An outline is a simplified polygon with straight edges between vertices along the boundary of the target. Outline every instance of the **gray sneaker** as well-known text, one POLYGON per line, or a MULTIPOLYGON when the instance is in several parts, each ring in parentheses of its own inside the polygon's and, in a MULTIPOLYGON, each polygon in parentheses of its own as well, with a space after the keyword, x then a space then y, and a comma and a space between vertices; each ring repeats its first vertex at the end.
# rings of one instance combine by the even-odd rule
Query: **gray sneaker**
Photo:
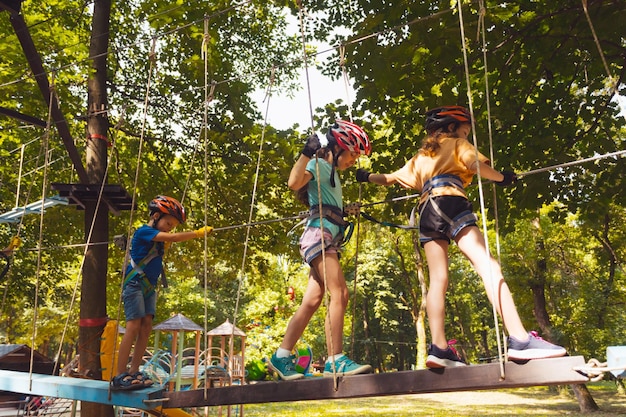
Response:
POLYGON ((550 343, 539 337, 537 332, 531 331, 529 334, 529 339, 523 342, 518 340, 511 336, 508 339, 508 346, 507 355, 509 360, 527 360, 560 357, 566 355, 566 351, 563 347, 550 343))

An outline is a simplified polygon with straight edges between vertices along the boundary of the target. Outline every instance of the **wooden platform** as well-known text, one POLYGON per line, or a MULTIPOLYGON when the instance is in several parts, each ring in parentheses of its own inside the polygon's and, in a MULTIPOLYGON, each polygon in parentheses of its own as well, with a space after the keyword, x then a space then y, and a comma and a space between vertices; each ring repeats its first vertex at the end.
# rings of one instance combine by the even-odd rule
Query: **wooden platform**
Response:
POLYGON ((582 356, 535 360, 523 364, 505 363, 505 380, 500 379, 500 365, 496 363, 455 368, 419 370, 349 376, 337 379, 338 385, 336 390, 333 378, 314 377, 295 381, 264 382, 252 384, 207 389, 205 398, 205 389, 167 392, 158 387, 132 391, 113 391, 109 397, 109 382, 84 379, 33 374, 30 378, 28 373, 0 370, 0 390, 32 395, 46 396, 150 410, 162 405, 163 408, 177 408, 311 400, 317 400, 459 391, 488 390, 534 386, 579 384, 588 382, 589 378, 575 371, 575 367, 585 366, 585 362, 582 356))
POLYGON ((577 366, 583 366, 585 362, 582 356, 535 360, 522 364, 510 362, 505 363, 505 380, 500 379, 500 365, 496 363, 455 368, 423 370, 349 376, 338 379, 338 389, 335 390, 333 378, 316 377, 293 381, 263 382, 255 384, 207 389, 207 399, 204 389, 164 393, 169 398, 163 404, 163 408, 172 408, 259 403, 348 398, 456 391, 486 390, 535 386, 579 384, 590 381, 587 377, 573 370, 577 366))
POLYGON ((32 381, 27 372, 21 372, 0 370, 0 391, 9 391, 23 394, 45 396, 114 405, 132 408, 152 409, 161 405, 161 401, 155 401, 163 398, 163 392, 160 387, 131 391, 113 391, 109 399, 109 382, 103 381, 36 374, 32 374, 32 381))
POLYGON ((103 187, 99 184, 76 184, 52 183, 51 188, 58 191, 60 196, 66 198, 71 205, 83 210, 88 202, 97 202, 101 194, 102 200, 113 214, 118 215, 124 210, 130 210, 134 208, 132 204, 132 198, 121 185, 107 184, 103 187))

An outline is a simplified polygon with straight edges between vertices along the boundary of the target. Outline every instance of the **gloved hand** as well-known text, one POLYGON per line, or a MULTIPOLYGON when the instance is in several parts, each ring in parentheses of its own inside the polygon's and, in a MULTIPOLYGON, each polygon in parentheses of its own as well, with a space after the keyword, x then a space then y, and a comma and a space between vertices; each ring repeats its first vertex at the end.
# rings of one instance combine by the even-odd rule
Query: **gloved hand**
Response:
POLYGON ((311 159, 315 154, 321 147, 321 144, 317 135, 313 132, 307 139, 303 149, 302 148, 301 154, 311 159))
POLYGON ((512 171, 504 170, 503 172, 502 170, 503 177, 504 177, 502 181, 496 181, 495 184, 503 187, 508 186, 516 182, 517 180, 517 175, 512 171))
POLYGON ((360 168, 356 170, 356 180, 359 182, 369 182, 369 177, 371 174, 370 172, 364 169, 360 168))
POLYGON ((201 228, 194 231, 194 234, 195 232, 197 238, 200 238, 211 233, 213 231, 213 227, 211 226, 205 226, 201 228))

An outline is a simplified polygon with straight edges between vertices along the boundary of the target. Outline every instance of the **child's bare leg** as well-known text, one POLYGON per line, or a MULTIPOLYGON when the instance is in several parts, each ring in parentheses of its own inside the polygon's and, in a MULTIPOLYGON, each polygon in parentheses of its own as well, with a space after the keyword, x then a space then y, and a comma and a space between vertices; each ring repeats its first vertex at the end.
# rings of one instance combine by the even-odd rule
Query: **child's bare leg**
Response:
POLYGON ((291 351, 303 333, 311 318, 319 307, 323 298, 323 288, 316 280, 312 271, 311 271, 306 289, 301 304, 289 322, 286 332, 280 347, 287 350, 291 351))
POLYGON ((511 293, 503 277, 500 266, 493 256, 488 256, 486 250, 486 245, 483 236, 478 228, 474 226, 464 229, 457 237, 457 243, 460 249, 470 261, 483 281, 487 295, 491 303, 495 305, 497 311, 502 318, 505 327, 509 334, 519 340, 527 340, 528 334, 523 325, 518 313, 511 293))
MULTIPOLYGON (((343 353, 343 331, 344 319, 349 297, 348 291, 343 273, 336 253, 326 255, 326 281, 330 295, 330 299, 325 323, 327 339, 327 351, 333 355, 343 353)), ((323 280, 324 274, 321 260, 315 264, 317 273, 323 280)))
POLYGON ((152 330, 152 325, 153 319, 152 315, 147 315, 141 319, 141 325, 135 346, 133 352, 131 363, 129 371, 132 374, 136 373, 139 369, 144 355, 146 350, 150 334, 152 330))
POLYGON ((425 243, 424 248, 428 266, 429 276, 430 282, 426 299, 426 307, 429 325, 433 344, 442 349, 446 349, 448 345, 448 341, 445 334, 445 299, 448 283, 448 251, 449 243, 443 240, 435 240, 425 243))
POLYGON ((124 335, 120 344, 118 353, 118 357, 117 376, 127 371, 128 362, 130 355, 131 349, 136 340, 140 330, 141 322, 140 318, 127 321, 124 335))

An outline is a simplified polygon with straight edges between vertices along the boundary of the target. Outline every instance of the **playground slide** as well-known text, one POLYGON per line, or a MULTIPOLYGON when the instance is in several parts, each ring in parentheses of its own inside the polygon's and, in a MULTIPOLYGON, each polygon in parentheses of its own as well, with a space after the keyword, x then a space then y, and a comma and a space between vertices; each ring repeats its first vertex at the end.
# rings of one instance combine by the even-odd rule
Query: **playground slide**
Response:
POLYGON ((160 407, 158 407, 153 410, 143 410, 147 413, 159 417, 165 416, 166 417, 193 417, 192 415, 186 412, 181 409, 176 408, 168 409, 163 409, 160 407))
POLYGON ((115 344, 115 337, 117 330, 116 328, 118 324, 117 320, 109 320, 106 324, 101 337, 101 345, 100 347, 101 355, 100 359, 102 372, 102 380, 109 381, 115 373, 111 372, 117 368, 117 351, 119 347, 119 341, 115 344), (115 362, 113 359, 115 353, 115 362))

